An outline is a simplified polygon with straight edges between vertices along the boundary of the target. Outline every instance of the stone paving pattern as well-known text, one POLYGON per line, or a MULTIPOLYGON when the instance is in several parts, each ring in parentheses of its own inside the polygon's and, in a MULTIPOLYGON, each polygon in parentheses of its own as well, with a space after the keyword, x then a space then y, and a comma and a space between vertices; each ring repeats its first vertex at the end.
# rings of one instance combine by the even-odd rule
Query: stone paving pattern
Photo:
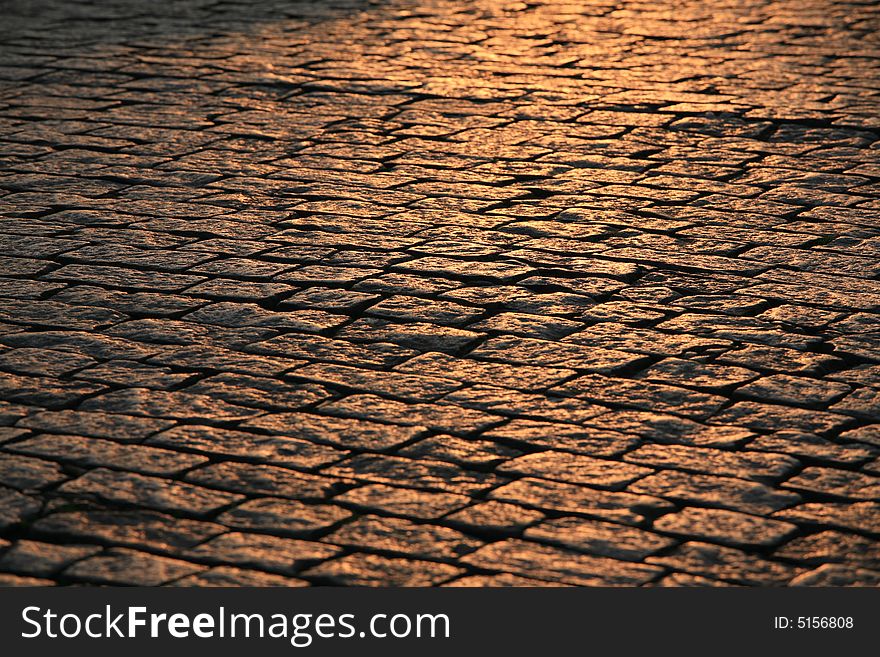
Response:
POLYGON ((880 12, 875 2, 800 0, 513 1, 114 1, 6 0, 0 46, 0 584, 283 585, 878 585, 880 574, 880 12))

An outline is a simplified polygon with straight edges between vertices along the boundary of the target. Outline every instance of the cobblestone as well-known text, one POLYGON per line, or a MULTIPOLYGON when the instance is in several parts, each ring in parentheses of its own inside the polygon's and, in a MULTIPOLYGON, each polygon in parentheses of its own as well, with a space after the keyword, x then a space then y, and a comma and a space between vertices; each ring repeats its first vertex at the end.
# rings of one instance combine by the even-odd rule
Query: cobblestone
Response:
POLYGON ((0 585, 368 586, 811 586, 880 584, 880 198, 877 5, 853 0, 751 0, 710 7, 695 0, 628 1, 367 0, 157 3, 11 0, 0 36, 0 585))

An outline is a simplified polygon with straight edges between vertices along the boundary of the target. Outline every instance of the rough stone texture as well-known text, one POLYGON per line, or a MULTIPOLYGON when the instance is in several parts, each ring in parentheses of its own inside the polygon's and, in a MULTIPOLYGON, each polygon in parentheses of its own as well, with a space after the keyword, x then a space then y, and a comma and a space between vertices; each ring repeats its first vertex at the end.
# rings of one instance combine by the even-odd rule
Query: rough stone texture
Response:
POLYGON ((334 560, 329 561, 304 572, 305 576, 334 584, 354 586, 423 586, 436 585, 463 573, 463 569, 448 564, 389 557, 371 554, 356 553, 334 560))
POLYGON ((187 555, 194 559, 217 563, 230 563, 285 574, 298 571, 304 565, 322 561, 338 554, 340 550, 333 546, 293 539, 242 533, 226 533, 188 551, 187 555))
POLYGON ((695 536, 701 539, 708 539, 723 544, 737 546, 762 546, 778 544, 797 530, 795 525, 727 510, 687 507, 679 512, 666 515, 656 521, 654 526, 657 530, 687 537, 695 536))
POLYGON ((168 583, 167 586, 180 587, 303 587, 308 586, 308 582, 300 579, 275 575, 255 570, 242 569, 228 566, 222 566, 201 572, 168 583))
POLYGON ((26 540, 22 540, 16 543, 6 551, 0 559, 0 570, 42 577, 51 577, 70 564, 95 554, 101 550, 99 546, 87 545, 57 545, 26 540))
POLYGON ((562 518, 555 520, 551 520, 525 530, 524 536, 529 539, 555 543, 588 553, 628 560, 640 560, 646 556, 657 552, 676 544, 675 540, 639 529, 616 524, 577 518, 562 518))
POLYGON ((129 583, 142 586, 154 586, 168 583, 181 577, 202 571, 204 566, 126 549, 118 548, 76 563, 66 569, 61 575, 79 581, 116 585, 129 583))
POLYGON ((494 543, 464 557, 461 561, 486 569, 500 571, 511 571, 516 574, 576 585, 636 585, 646 583, 661 573, 660 569, 642 564, 632 564, 608 558, 579 554, 572 551, 514 539, 494 543))
POLYGON ((11 0, 0 30, 0 584, 549 586, 877 585, 880 568, 880 102, 880 11, 875 3, 846 0, 634 1, 368 0, 162 3, 11 0))
POLYGON ((799 576, 791 581, 790 586, 815 586, 826 587, 833 586, 837 587, 846 586, 866 586, 875 587, 880 586, 880 572, 847 567, 838 565, 826 564, 814 570, 799 576))

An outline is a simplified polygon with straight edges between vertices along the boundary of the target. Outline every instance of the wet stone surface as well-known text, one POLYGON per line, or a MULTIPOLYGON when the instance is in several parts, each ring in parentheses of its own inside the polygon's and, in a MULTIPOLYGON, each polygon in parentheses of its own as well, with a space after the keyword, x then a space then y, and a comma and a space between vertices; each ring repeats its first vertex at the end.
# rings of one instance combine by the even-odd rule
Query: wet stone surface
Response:
POLYGON ((239 586, 371 585, 546 586, 878 585, 880 578, 880 13, 875 3, 844 0, 746 0, 718 6, 694 0, 608 1, 393 0, 108 2, 10 0, 0 29, 0 584, 239 586))

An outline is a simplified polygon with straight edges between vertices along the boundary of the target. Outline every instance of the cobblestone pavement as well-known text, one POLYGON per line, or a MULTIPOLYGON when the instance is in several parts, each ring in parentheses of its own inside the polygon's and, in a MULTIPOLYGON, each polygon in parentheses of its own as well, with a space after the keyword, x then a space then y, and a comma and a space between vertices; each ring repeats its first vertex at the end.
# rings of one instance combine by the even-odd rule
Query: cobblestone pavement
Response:
POLYGON ((807 0, 475 1, 303 2, 6 0, 0 43, 0 584, 81 583, 196 585, 808 585, 880 583, 880 140, 880 11, 874 3, 807 0))

